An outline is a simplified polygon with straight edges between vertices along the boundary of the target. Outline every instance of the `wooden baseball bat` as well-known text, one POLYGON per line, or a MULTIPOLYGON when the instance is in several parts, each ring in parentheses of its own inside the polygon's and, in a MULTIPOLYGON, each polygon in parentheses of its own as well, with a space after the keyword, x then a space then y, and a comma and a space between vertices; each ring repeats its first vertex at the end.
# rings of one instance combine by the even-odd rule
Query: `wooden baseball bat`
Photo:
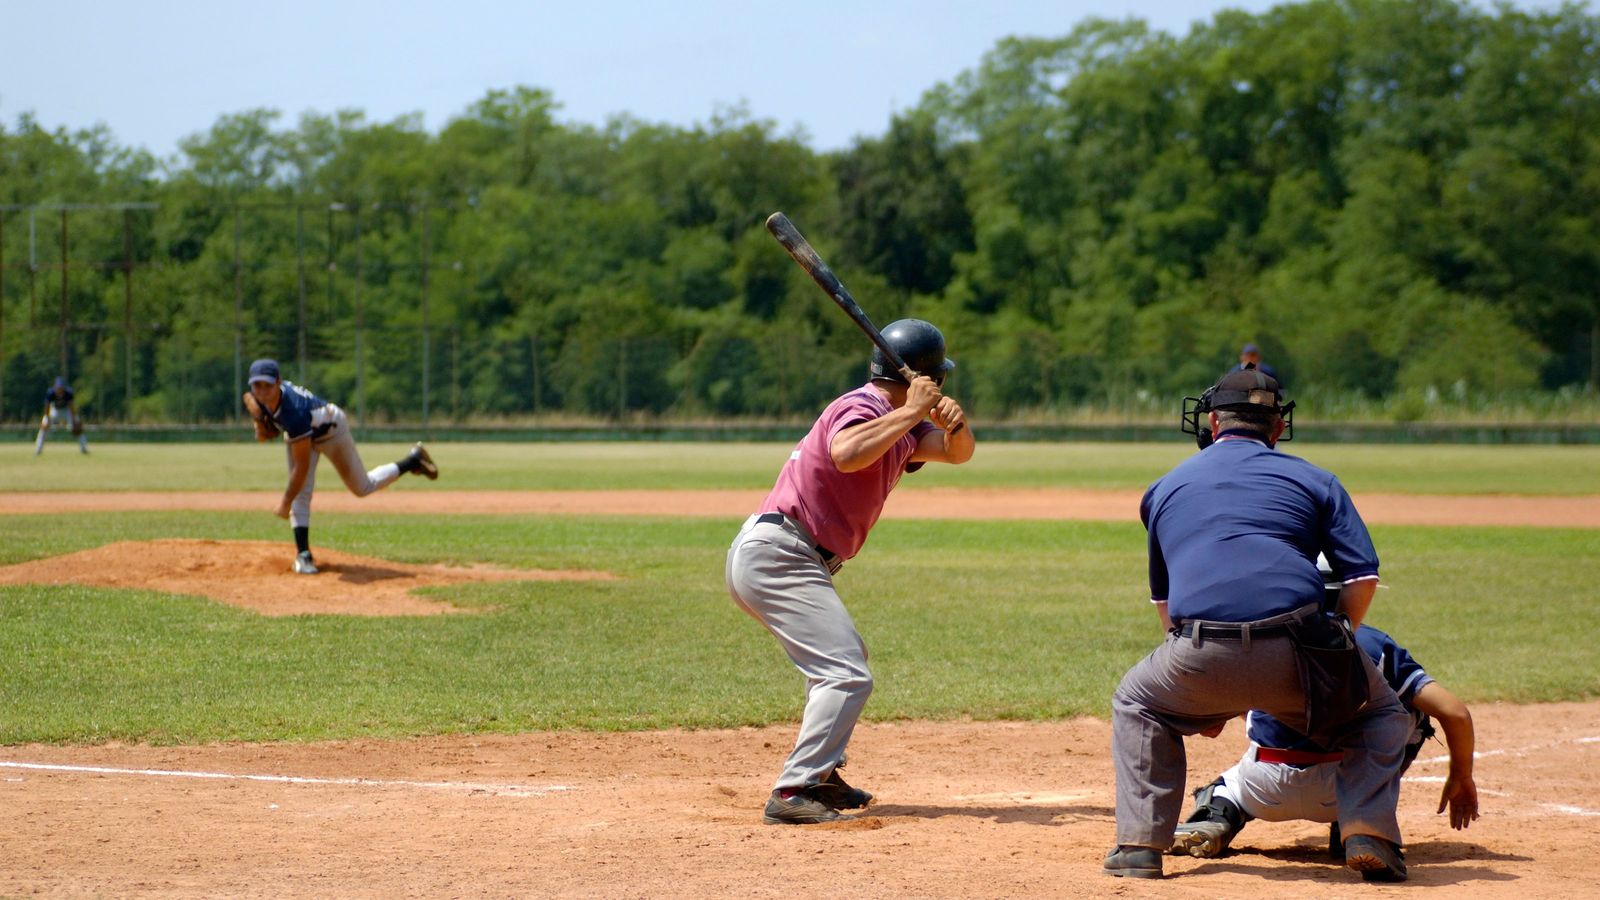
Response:
POLYGON ((908 383, 919 374, 910 369, 890 345, 847 289, 783 212, 775 212, 767 218, 765 226, 790 255, 835 302, 867 336, 908 383))

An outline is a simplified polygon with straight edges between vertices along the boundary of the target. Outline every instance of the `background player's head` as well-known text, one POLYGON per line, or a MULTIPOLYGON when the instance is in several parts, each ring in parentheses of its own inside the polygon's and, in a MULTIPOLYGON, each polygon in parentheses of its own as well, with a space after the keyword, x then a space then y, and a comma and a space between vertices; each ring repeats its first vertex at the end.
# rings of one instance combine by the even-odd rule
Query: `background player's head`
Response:
MULTIPOLYGON (((887 343, 914 372, 932 378, 937 384, 942 384, 947 373, 955 367, 955 362, 947 358, 945 340, 939 329, 930 323, 920 319, 906 318, 892 322, 880 331, 887 343)), ((869 367, 872 380, 906 384, 906 380, 881 351, 875 348, 869 367)))
POLYGON ((1255 343, 1245 343, 1241 348, 1239 357, 1241 364, 1245 363, 1259 365, 1261 361, 1261 356, 1259 348, 1255 343))
POLYGON ((63 394, 68 388, 68 383, 65 376, 57 376, 54 380, 51 390, 58 394, 63 394))
POLYGON ((248 379, 248 387, 257 400, 275 409, 281 395, 281 375, 278 363, 274 359, 257 359, 251 364, 248 379))

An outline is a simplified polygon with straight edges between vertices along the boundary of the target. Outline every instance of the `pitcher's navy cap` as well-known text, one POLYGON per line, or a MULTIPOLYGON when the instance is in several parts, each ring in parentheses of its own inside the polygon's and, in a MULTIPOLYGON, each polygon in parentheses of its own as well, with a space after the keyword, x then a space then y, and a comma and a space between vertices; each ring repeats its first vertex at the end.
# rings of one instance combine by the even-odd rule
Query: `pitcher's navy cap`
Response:
POLYGON ((1245 343, 1240 351, 1241 355, 1255 353, 1259 353, 1259 349, 1257 345, 1253 343, 1245 343))
POLYGON ((270 359, 258 359, 251 364, 248 381, 252 384, 259 382, 275 383, 281 380, 280 370, 277 361, 270 359))

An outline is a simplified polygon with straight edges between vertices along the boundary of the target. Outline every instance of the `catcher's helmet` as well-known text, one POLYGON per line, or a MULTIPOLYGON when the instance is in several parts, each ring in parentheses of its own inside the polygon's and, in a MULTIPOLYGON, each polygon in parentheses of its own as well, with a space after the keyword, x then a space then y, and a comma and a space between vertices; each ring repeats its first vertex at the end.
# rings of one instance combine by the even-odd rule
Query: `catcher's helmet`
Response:
POLYGON ((1282 417, 1286 425, 1285 435, 1279 439, 1285 441, 1293 439, 1293 401, 1284 402, 1281 388, 1276 379, 1258 370, 1254 363, 1246 363, 1243 368, 1227 374, 1198 398, 1185 397, 1180 428, 1184 433, 1194 435, 1198 446, 1203 450, 1212 442, 1211 432, 1201 422, 1201 417, 1213 411, 1255 411, 1275 414, 1282 417))
MULTIPOLYGON (((947 372, 956 367, 955 362, 945 356, 946 345, 941 331, 930 323, 920 319, 908 318, 892 322, 880 331, 885 340, 907 366, 918 374, 928 376, 941 385, 947 372)), ((869 367, 872 378, 902 383, 907 381, 879 348, 875 348, 869 367)))

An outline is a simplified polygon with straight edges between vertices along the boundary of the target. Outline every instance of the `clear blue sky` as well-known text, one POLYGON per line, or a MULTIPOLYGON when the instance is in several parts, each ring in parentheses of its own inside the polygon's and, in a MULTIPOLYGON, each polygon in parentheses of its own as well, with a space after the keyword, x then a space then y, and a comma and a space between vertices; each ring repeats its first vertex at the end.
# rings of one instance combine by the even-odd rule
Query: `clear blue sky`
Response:
POLYGON ((156 0, 150 3, 115 3, 104 0, 13 0, 0 15, 0 122, 13 127, 19 114, 31 110, 46 128, 108 125, 118 140, 164 156, 176 152, 181 137, 208 129, 221 114, 268 106, 284 112, 280 125, 293 125, 302 112, 359 108, 374 122, 420 111, 426 128, 436 131, 488 90, 521 84, 548 89, 560 105, 560 120, 599 124, 616 112, 683 127, 706 122, 719 109, 742 101, 756 118, 774 120, 783 132, 802 127, 816 150, 842 149, 857 135, 882 135, 893 112, 916 105, 923 91, 977 65, 1002 36, 1061 36, 1086 16, 1142 18, 1158 29, 1179 35, 1224 7, 1261 11, 1277 5, 1269 0, 1053 0, 853 0, 818 0, 790 5, 754 0, 679 0, 675 2, 457 0, 453 2, 302 0, 156 0))

